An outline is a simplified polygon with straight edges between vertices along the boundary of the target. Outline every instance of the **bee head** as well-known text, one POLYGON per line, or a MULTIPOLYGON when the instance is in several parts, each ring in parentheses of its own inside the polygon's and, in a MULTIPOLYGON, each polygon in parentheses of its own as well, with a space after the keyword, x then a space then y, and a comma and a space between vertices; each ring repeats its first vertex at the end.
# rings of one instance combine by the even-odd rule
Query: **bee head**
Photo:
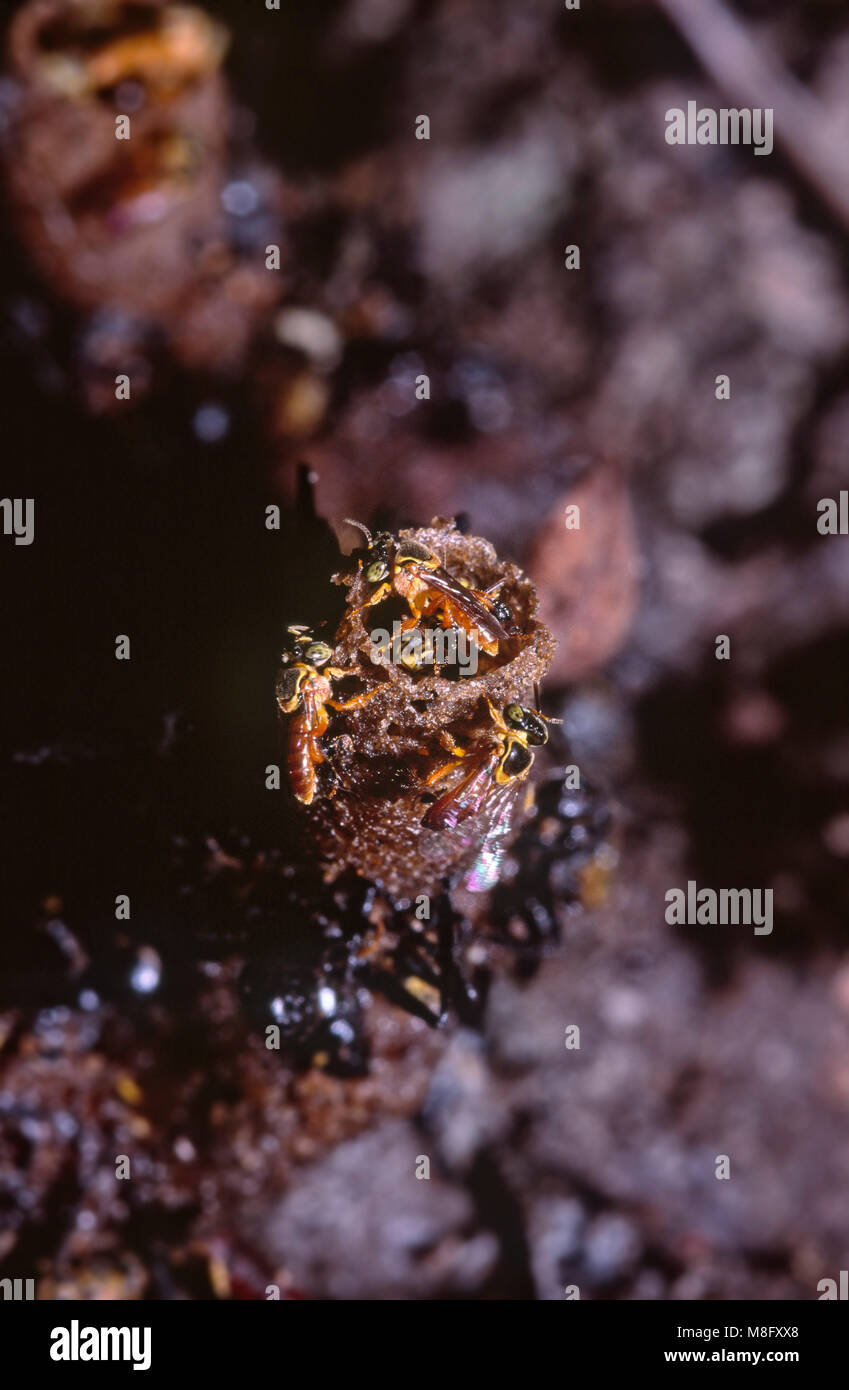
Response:
POLYGON ((392 550, 394 539, 390 532, 378 532, 369 546, 368 558, 364 571, 367 582, 374 584, 380 584, 389 578, 392 565, 392 550))
POLYGON ((509 704, 503 711, 504 720, 510 728, 519 730, 525 734, 527 742, 532 745, 539 746, 547 743, 549 735, 545 719, 535 711, 525 708, 518 704, 509 704))
POLYGON ((373 536, 366 526, 350 518, 344 518, 346 524, 352 525, 363 533, 367 543, 366 559, 363 567, 366 580, 371 584, 380 584, 389 577, 391 566, 391 547, 394 539, 390 533, 384 531, 378 532, 373 536))
POLYGON ((329 662, 332 656, 332 650, 328 644, 315 639, 310 629, 304 625, 291 625, 288 630, 294 639, 291 652, 284 652, 282 659, 285 664, 294 659, 316 667, 324 666, 329 662))
POLYGON ((372 584, 377 584, 382 582, 389 577, 390 569, 390 562, 387 554, 382 552, 370 561, 365 567, 365 577, 367 581, 372 584))

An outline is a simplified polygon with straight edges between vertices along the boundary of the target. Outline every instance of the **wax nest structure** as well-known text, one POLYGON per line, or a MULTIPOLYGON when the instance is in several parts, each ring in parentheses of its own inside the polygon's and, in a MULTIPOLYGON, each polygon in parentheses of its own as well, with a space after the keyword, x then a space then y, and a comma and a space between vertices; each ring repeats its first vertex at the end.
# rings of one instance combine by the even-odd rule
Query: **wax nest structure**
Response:
POLYGON ((483 538, 461 534, 452 522, 437 517, 429 527, 400 531, 399 541, 416 543, 436 554, 451 577, 481 591, 499 586, 499 598, 510 612, 510 637, 492 657, 480 652, 477 672, 466 675, 409 669, 374 644, 375 630, 388 631, 405 606, 395 598, 366 607, 372 587, 353 556, 349 567, 333 579, 347 587, 346 609, 333 645, 333 665, 358 676, 361 688, 376 691, 364 704, 334 713, 324 745, 333 770, 333 789, 318 796, 306 812, 311 835, 331 877, 348 867, 377 885, 396 903, 452 886, 470 852, 455 836, 424 828, 422 818, 433 795, 427 789, 428 774, 447 761, 447 737, 468 746, 492 729, 488 701, 499 710, 512 703, 533 707, 539 685, 554 656, 555 640, 537 617, 537 596, 533 584, 513 563, 500 562, 492 546, 483 538))

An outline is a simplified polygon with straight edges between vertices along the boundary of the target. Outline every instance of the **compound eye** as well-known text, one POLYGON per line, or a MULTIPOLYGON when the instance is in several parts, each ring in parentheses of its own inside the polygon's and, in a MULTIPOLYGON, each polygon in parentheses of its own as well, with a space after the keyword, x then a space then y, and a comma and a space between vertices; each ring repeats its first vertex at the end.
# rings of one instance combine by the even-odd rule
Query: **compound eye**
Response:
POLYGON ((319 642, 313 642, 306 649, 304 654, 306 661, 314 665, 324 664, 329 661, 332 655, 332 650, 327 644, 319 642))
POLYGON ((519 704, 511 704, 506 707, 504 711, 504 716, 507 723, 519 728, 524 728, 525 720, 525 711, 519 704))
POLYGON ((384 560, 379 560, 373 562, 366 567, 365 574, 366 580, 370 583, 379 583, 388 577, 389 571, 389 564, 384 560))

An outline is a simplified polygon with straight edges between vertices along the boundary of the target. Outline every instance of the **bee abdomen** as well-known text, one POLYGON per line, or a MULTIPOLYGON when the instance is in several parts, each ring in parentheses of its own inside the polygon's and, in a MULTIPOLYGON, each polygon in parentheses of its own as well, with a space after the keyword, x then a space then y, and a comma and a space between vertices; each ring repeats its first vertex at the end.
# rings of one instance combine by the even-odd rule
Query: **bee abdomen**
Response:
POLYGON ((289 730, 287 753, 287 770, 290 786, 295 797, 305 805, 311 804, 314 798, 317 778, 309 734, 309 727, 302 713, 296 713, 291 719, 289 730))

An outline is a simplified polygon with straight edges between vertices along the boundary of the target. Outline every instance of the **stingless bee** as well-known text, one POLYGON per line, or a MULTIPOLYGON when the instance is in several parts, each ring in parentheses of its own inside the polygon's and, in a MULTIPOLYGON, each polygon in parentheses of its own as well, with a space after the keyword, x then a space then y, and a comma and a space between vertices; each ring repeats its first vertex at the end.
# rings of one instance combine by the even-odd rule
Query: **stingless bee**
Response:
POLYGON ((332 650, 328 644, 315 639, 308 627, 294 624, 287 629, 294 639, 292 652, 283 652, 282 660, 284 664, 277 676, 275 691, 279 713, 288 717, 287 773, 293 794, 303 805, 310 805, 317 791, 317 767, 326 760, 319 741, 328 728, 327 706, 339 710, 356 708, 377 693, 377 689, 366 691, 345 702, 331 700, 332 680, 342 678, 352 673, 331 665, 332 650))
POLYGON ((486 592, 476 590, 458 581, 447 571, 433 552, 418 542, 397 538, 389 532, 382 531, 373 536, 363 524, 346 518, 346 522, 360 530, 366 538, 368 551, 360 566, 367 583, 374 586, 372 593, 358 611, 373 606, 393 593, 407 600, 412 615, 402 625, 405 630, 415 626, 423 619, 439 615, 444 627, 456 626, 475 639, 483 652, 491 656, 497 655, 500 644, 508 642, 510 637, 498 614, 508 611, 503 603, 486 592))
POLYGON ((427 785, 431 786, 455 769, 467 768, 458 782, 429 806, 422 819, 422 827, 458 835, 470 851, 474 849, 474 859, 464 878, 464 886, 474 892, 488 891, 497 880, 502 859, 521 791, 534 760, 533 748, 544 745, 549 739, 548 725, 560 722, 516 703, 508 704, 501 713, 487 697, 492 728, 468 749, 461 748, 446 732, 444 737, 453 759, 428 776, 427 785))

